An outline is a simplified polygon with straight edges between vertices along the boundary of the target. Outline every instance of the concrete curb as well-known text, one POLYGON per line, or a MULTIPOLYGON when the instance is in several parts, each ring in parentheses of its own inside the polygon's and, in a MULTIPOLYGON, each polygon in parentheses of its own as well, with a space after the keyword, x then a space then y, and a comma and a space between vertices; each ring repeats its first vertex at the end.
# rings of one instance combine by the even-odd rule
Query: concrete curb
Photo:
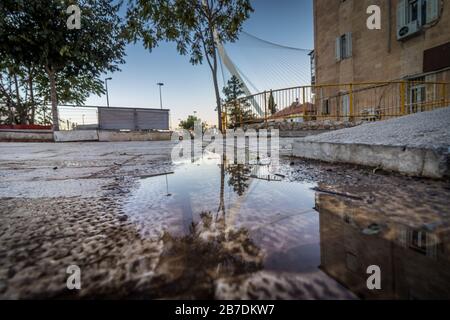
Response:
POLYGON ((134 131, 128 132, 108 131, 100 130, 98 133, 98 140, 101 142, 112 142, 117 141, 115 142, 132 141, 166 141, 171 139, 171 132, 144 132, 134 131))
POLYGON ((19 130, 9 129, 7 130, 0 130, 0 141, 19 142, 53 142, 53 132, 48 130, 19 130))
POLYGON ((449 148, 432 149, 420 148, 409 148, 405 146, 372 145, 362 144, 352 144, 302 141, 303 140, 297 140, 293 142, 293 156, 303 158, 320 160, 328 162, 357 164, 399 172, 407 175, 434 178, 442 178, 446 176, 450 176, 450 165, 449 148))
POLYGON ((54 141, 57 142, 72 142, 93 141, 98 141, 99 139, 97 130, 74 130, 70 131, 55 131, 54 134, 54 141))

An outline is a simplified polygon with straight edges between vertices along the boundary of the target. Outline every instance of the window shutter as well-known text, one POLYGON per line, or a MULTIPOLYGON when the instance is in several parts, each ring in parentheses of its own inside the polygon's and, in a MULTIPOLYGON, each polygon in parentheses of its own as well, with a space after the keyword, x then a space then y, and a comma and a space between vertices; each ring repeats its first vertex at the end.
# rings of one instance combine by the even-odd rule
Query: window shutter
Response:
POLYGON ((426 22, 427 24, 432 22, 436 20, 438 18, 439 14, 439 4, 440 0, 427 0, 426 3, 426 22))
POLYGON ((348 58, 352 57, 352 33, 350 32, 348 33, 346 33, 346 39, 347 43, 346 47, 347 51, 345 54, 345 57, 348 58))
POLYGON ((406 4, 406 0, 401 0, 398 2, 397 11, 397 29, 398 31, 406 25, 406 8, 407 10, 406 4))
POLYGON ((336 44, 335 48, 336 52, 336 59, 337 61, 341 61, 342 60, 341 43, 341 37, 337 37, 339 38, 336 38, 336 44))

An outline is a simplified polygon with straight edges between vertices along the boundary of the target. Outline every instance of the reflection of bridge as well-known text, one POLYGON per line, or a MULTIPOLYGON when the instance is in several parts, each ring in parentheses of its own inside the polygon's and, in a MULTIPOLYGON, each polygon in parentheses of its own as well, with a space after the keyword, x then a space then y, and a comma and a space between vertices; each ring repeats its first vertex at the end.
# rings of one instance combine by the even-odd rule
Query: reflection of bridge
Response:
MULTIPOLYGON (((228 176, 238 175, 234 181, 243 184, 243 186, 238 186, 238 196, 231 206, 224 212, 226 215, 226 222, 227 228, 233 228, 238 214, 241 212, 242 205, 247 201, 247 197, 251 194, 256 185, 254 182, 258 180, 262 180, 270 182, 278 182, 282 181, 281 177, 273 174, 271 165, 235 165, 227 163, 223 164, 224 170, 222 170, 222 175, 221 179, 225 179, 225 172, 228 172, 228 176), (241 170, 234 171, 233 168, 241 168, 241 170)), ((224 199, 221 199, 220 209, 225 210, 224 203, 224 199)), ((223 192, 221 190, 221 196, 223 196, 223 192)), ((225 181, 221 182, 225 184, 225 181)))

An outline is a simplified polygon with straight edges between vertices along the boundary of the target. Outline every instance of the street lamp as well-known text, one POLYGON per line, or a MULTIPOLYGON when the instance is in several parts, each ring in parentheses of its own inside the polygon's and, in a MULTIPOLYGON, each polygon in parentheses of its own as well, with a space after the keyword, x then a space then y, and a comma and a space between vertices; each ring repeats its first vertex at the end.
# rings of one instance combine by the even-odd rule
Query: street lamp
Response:
POLYGON ((164 83, 160 82, 156 84, 159 86, 160 102, 160 108, 163 109, 162 104, 162 94, 161 87, 164 86, 164 83))
POLYGON ((107 107, 109 107, 109 99, 108 86, 107 82, 108 80, 112 80, 112 78, 110 77, 108 78, 106 78, 105 81, 106 91, 107 103, 107 107))

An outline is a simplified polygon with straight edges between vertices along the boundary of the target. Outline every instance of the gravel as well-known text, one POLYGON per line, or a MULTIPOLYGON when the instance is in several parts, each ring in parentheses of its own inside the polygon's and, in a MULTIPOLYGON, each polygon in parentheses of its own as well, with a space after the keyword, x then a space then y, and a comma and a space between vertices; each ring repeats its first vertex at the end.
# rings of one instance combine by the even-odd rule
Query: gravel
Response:
POLYGON ((378 145, 399 146, 434 149, 450 147, 450 107, 427 112, 424 112, 384 121, 364 124, 360 126, 325 133, 315 136, 306 137, 303 141, 314 142, 320 142, 346 144, 361 144, 378 145))

